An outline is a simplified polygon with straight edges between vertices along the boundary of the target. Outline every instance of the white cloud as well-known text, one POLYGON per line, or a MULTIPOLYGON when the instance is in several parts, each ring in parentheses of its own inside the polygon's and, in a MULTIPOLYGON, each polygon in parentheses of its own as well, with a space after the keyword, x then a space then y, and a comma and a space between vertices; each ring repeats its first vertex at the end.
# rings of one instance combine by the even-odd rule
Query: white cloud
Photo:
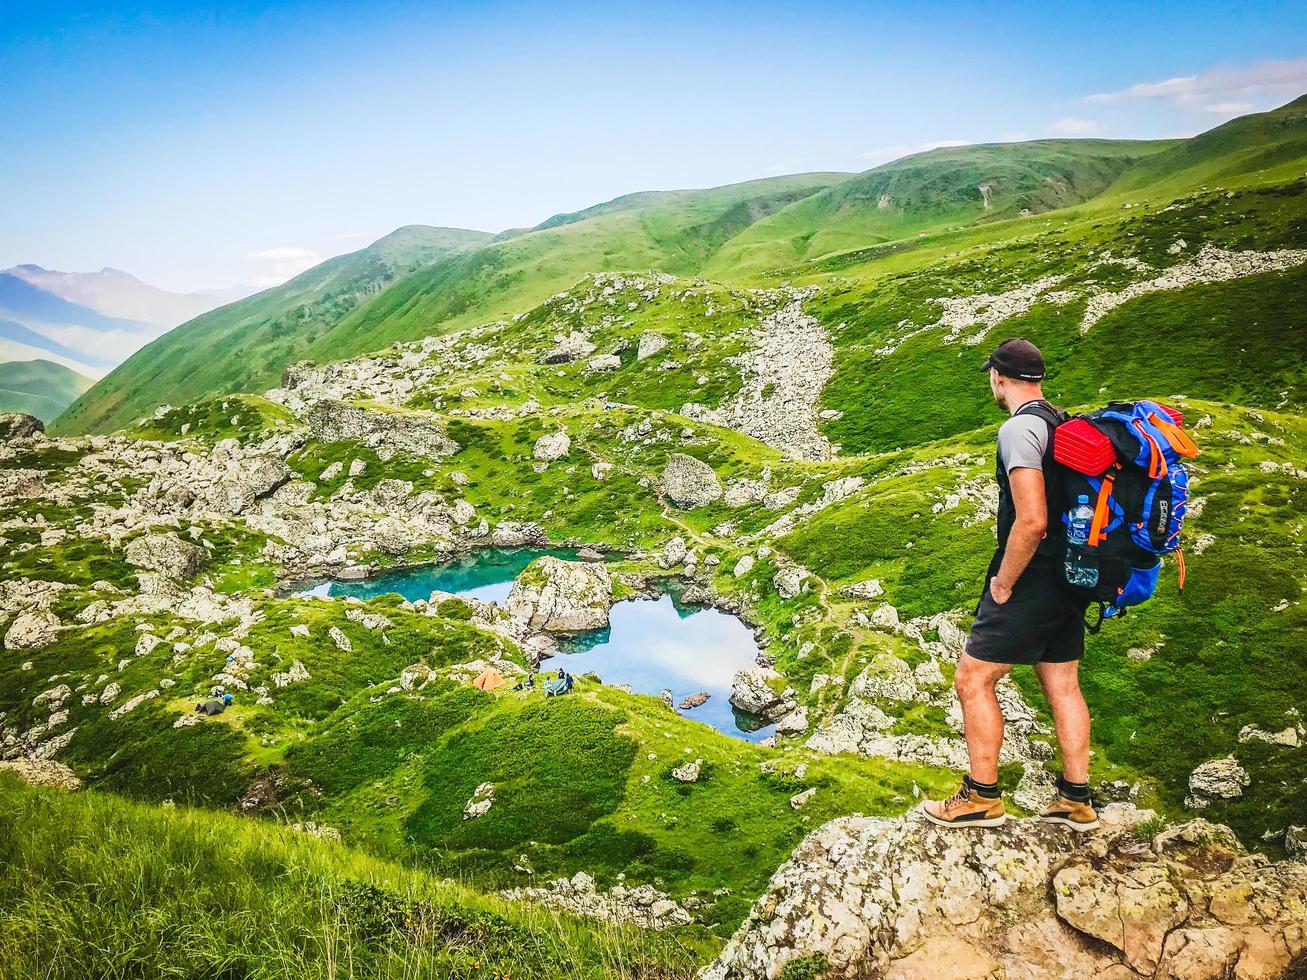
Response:
POLYGON ((323 261, 323 257, 317 250, 296 246, 280 246, 246 254, 247 258, 255 263, 258 270, 250 280, 256 287, 263 288, 278 285, 323 261))
POLYGON ((1203 107, 1205 111, 1215 114, 1232 116, 1253 112, 1257 106, 1248 102, 1219 102, 1208 104, 1203 107))
POLYGON ((1180 76, 1156 82, 1140 83, 1118 91, 1098 93, 1086 97, 1083 101, 1093 104, 1116 104, 1160 100, 1167 100, 1181 107, 1221 114, 1235 114, 1248 111, 1260 104, 1267 107, 1287 101, 1307 91, 1307 57, 1283 61, 1267 61, 1244 66, 1214 68, 1192 75, 1180 76))
POLYGON ((1000 142, 1022 142, 1030 140, 1031 136, 1027 132, 1021 131, 1008 131, 1000 134, 999 138, 1000 142))
POLYGON ((956 139, 947 139, 924 142, 916 144, 897 144, 881 147, 861 153, 863 159, 887 162, 911 155, 935 149, 970 145, 971 141, 956 139))
POLYGON ((1049 125, 1046 130, 1049 135, 1064 137, 1085 137, 1101 132, 1103 127, 1100 123, 1094 120, 1072 117, 1064 117, 1049 125))

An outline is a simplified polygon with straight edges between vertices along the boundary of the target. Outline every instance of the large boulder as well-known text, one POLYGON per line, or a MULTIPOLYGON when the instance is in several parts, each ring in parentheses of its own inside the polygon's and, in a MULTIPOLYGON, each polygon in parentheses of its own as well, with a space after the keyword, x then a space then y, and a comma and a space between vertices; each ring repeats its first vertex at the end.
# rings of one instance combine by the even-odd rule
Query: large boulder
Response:
POLYGON ((460 448, 445 432, 436 418, 423 412, 372 411, 342 401, 322 400, 314 404, 308 415, 307 421, 313 438, 319 442, 357 441, 372 448, 385 448, 414 455, 440 458, 455 454, 460 448))
POLYGON ((1186 806, 1197 809, 1207 807, 1212 801, 1242 798, 1244 788, 1250 784, 1250 778, 1234 756, 1230 756, 1211 760, 1200 765, 1191 773, 1189 781, 1190 796, 1186 800, 1186 806))
POLYGON ((124 551, 124 559, 131 565, 153 571, 172 579, 181 580, 189 579, 198 573, 207 563, 208 557, 206 551, 201 547, 181 539, 171 533, 150 533, 129 542, 124 551))
POLYGON ((577 331, 573 331, 566 337, 560 340, 555 346, 542 357, 542 364, 557 364, 566 363, 577 360, 594 352, 596 348, 585 335, 577 331))
POLYGON ((553 462, 566 456, 570 452, 571 441, 567 432, 562 430, 544 435, 537 439, 533 448, 533 458, 538 461, 545 462, 553 462))
POLYGON ((660 335, 646 330, 639 336, 637 348, 637 360, 642 361, 659 353, 669 345, 667 339, 660 335))
POLYGON ((16 439, 29 438, 39 433, 43 433, 45 428, 44 423, 37 417, 21 413, 0 413, 0 441, 7 441, 16 439))
POLYGON ((739 671, 734 675, 729 700, 734 707, 741 711, 767 721, 774 721, 794 711, 797 706, 792 688, 782 686, 783 677, 773 669, 756 666, 739 671))
POLYGON ((572 632, 605 628, 609 621, 609 610, 612 604, 612 581, 606 566, 595 562, 570 562, 551 556, 544 556, 533 561, 517 578, 505 603, 505 609, 510 619, 530 631, 547 631, 572 632))
POLYGON ((823 977, 1058 977, 1279 978, 1305 953, 1303 922, 1307 920, 1307 864, 1292 861, 1272 864, 1246 857, 1227 831, 1201 821, 1163 831, 1149 843, 1130 832, 1149 812, 1115 804, 1102 811, 1103 831, 1082 837, 1034 820, 1010 820, 1004 827, 963 832, 935 827, 916 814, 894 819, 850 817, 833 820, 810 835, 781 868, 717 960, 701 973, 702 980, 774 980, 792 960, 824 961, 823 977))
POLYGON ((56 640, 58 632, 62 627, 60 620, 52 613, 47 610, 38 610, 18 614, 9 626, 4 638, 4 645, 7 650, 38 649, 50 645, 56 640))
POLYGON ((661 480, 667 497, 676 505, 684 509, 692 509, 712 503, 722 496, 723 488, 713 468, 697 458, 681 453, 673 453, 669 457, 663 471, 661 480))

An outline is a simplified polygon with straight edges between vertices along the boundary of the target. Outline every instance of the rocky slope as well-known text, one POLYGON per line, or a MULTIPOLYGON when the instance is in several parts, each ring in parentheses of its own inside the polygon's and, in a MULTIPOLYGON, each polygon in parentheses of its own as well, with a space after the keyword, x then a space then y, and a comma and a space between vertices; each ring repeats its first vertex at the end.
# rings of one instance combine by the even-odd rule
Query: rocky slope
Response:
POLYGON ((822 977, 926 978, 942 976, 1028 978, 1105 976, 1216 980, 1229 977, 1281 978, 1307 966, 1307 863, 1274 862, 1246 853, 1226 828, 1196 820, 1144 837, 1135 830, 1152 816, 1129 807, 1110 807, 1103 814, 1105 829, 1087 840, 1034 821, 1011 821, 1001 829, 967 832, 937 828, 914 816, 893 820, 850 817, 817 829, 778 871, 746 921, 717 960, 700 974, 703 980, 790 977, 805 962, 822 977))

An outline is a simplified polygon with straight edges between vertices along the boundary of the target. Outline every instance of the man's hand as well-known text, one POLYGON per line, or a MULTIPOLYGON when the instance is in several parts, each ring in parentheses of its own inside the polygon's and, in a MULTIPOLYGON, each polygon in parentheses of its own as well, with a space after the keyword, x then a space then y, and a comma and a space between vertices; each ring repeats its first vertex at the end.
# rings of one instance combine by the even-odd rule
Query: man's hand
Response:
POLYGON ((1002 605, 1006 603, 1011 597, 1012 591, 1011 587, 1003 584, 996 575, 990 581, 990 593, 991 597, 997 604, 1002 605))

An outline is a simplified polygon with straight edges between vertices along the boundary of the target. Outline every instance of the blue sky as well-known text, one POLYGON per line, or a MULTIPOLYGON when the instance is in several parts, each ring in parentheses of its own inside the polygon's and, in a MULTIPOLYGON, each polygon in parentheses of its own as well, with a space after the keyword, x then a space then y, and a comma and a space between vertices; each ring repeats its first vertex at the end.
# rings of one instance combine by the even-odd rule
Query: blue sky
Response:
POLYGON ((790 3, 686 4, 394 3, 21 4, 0 0, 0 268, 23 261, 78 272, 113 264, 165 288, 191 289, 271 282, 412 222, 500 231, 637 190, 706 186, 796 171, 864 169, 930 145, 1061 136, 1151 137, 1189 135, 1248 111, 1271 108, 1307 91, 1307 4, 790 3))

